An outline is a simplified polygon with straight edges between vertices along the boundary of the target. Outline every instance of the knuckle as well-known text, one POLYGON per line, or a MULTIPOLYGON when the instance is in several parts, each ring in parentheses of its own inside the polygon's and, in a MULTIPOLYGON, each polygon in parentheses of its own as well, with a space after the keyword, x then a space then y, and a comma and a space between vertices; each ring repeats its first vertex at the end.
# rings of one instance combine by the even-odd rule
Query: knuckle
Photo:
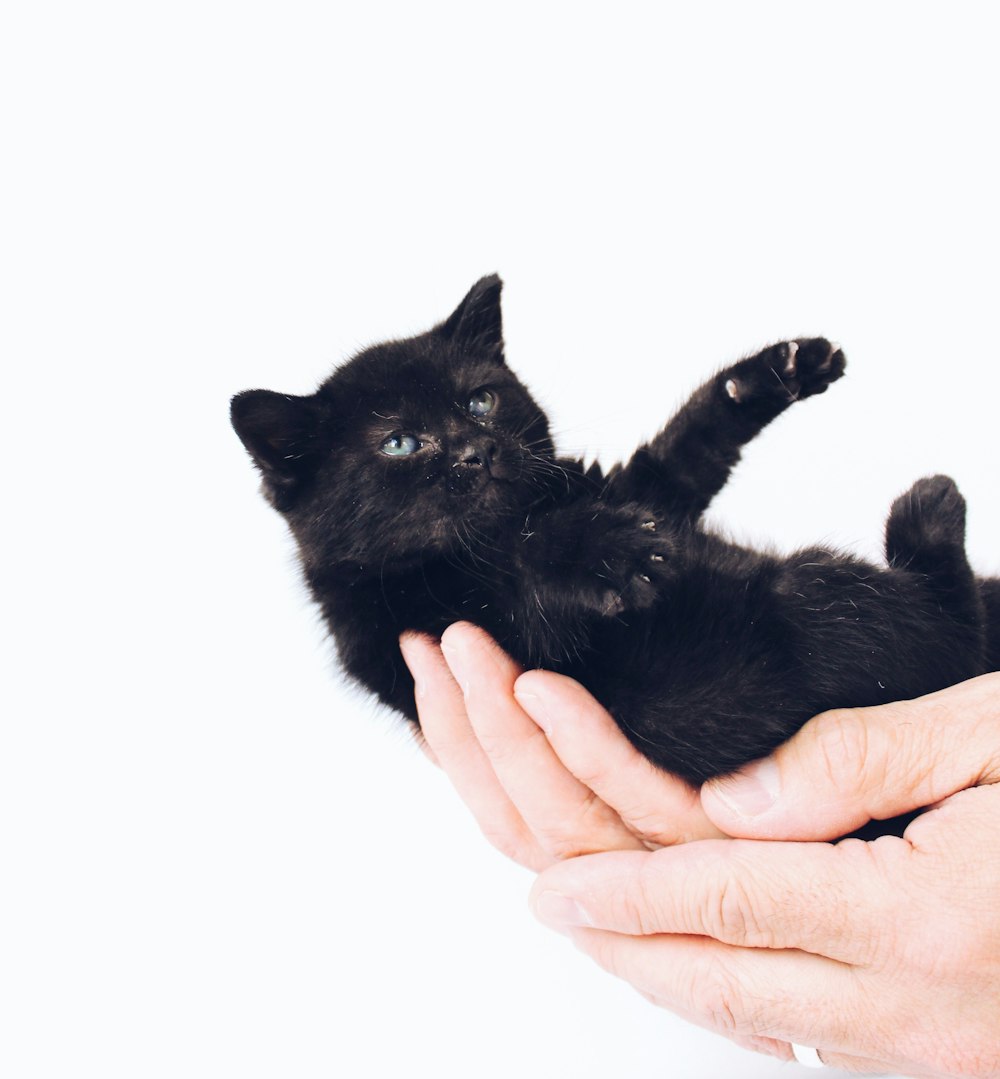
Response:
POLYGON ((583 832, 602 829, 609 819, 619 820, 618 815, 613 813, 607 804, 592 790, 587 789, 583 795, 575 814, 578 826, 583 832))
POLYGON ((707 897, 704 913, 704 922, 707 930, 713 937, 726 943, 752 947, 767 946, 766 936, 756 916, 754 897, 750 889, 737 877, 729 875, 722 880, 718 889, 707 897))
POLYGON ((521 865, 530 867, 534 865, 536 860, 529 844, 525 842, 523 838, 506 830, 482 827, 481 831, 485 839, 498 851, 504 856, 521 865))
POLYGON ((672 921, 665 911, 671 889, 664 889, 664 882, 657 857, 653 855, 642 859, 638 866, 638 871, 633 878, 633 886, 621 889, 615 897, 623 924, 633 926, 636 934, 642 936, 654 935, 663 931, 672 921))
POLYGON ((839 789, 855 780, 860 773, 867 773, 873 766, 879 768, 881 763, 874 759, 873 744, 864 711, 853 709, 839 709, 823 714, 818 721, 815 736, 816 754, 823 778, 835 789, 839 789))
POLYGON ((603 848, 591 838, 589 842, 582 840, 579 836, 569 835, 563 832, 547 828, 538 828, 535 833, 541 847, 556 861, 562 861, 592 853, 596 853, 603 848))
POLYGON ((536 827, 535 832, 539 844, 557 861, 563 861, 588 852, 581 848, 581 844, 573 838, 549 828, 536 827))
POLYGON ((732 1038, 780 1038, 778 1032, 786 1025, 789 1014, 797 1012, 801 1006, 801 1000, 771 978, 765 979, 737 954, 724 957, 721 953, 710 965, 693 1001, 698 1011, 716 1031, 732 1038))
POLYGON ((557 860, 563 860, 587 854, 624 847, 632 837, 620 820, 594 792, 589 791, 574 811, 562 814, 555 823, 539 822, 532 824, 532 829, 540 845, 557 860))
POLYGON ((742 989, 732 972, 718 963, 714 963, 709 970, 708 974, 694 992, 694 1005, 696 1013, 702 1016, 713 1029, 729 1036, 754 1032, 747 1030, 744 1014, 743 994, 742 989))
POLYGON ((625 801, 620 798, 614 803, 626 826, 638 837, 666 846, 696 838, 692 833, 702 819, 699 790, 685 785, 661 784, 662 775, 655 774, 652 766, 644 767, 649 763, 642 759, 643 771, 639 776, 642 781, 653 779, 657 785, 650 790, 648 781, 641 784, 647 790, 643 798, 625 801))
POLYGON ((677 822, 665 818, 663 812, 658 809, 635 808, 622 811, 622 820, 631 833, 645 843, 666 846, 673 845, 683 840, 684 834, 677 822))
POLYGON ((607 774, 601 762, 587 760, 582 762, 574 760, 572 770, 574 775, 584 786, 593 790, 599 788, 606 780, 607 774))

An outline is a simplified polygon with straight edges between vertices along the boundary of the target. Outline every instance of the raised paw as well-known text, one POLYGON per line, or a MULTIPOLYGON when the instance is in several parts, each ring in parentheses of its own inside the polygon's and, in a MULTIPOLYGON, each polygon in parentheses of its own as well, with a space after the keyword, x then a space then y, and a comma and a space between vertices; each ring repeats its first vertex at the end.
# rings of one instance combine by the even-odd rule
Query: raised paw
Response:
POLYGON ((733 366, 722 375, 725 393, 735 403, 745 405, 767 402, 771 406, 783 407, 791 402, 823 392, 845 373, 846 361, 842 350, 824 338, 787 341, 777 344, 733 366))

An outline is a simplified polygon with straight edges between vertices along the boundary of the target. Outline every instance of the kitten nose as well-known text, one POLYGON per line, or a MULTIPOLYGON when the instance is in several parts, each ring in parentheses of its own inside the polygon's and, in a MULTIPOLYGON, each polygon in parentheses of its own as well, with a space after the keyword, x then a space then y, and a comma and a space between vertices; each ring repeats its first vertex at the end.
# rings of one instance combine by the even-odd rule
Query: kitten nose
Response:
POLYGON ((457 464, 476 469, 483 468, 490 470, 497 453, 497 446, 493 441, 479 444, 468 444, 459 451, 457 464))

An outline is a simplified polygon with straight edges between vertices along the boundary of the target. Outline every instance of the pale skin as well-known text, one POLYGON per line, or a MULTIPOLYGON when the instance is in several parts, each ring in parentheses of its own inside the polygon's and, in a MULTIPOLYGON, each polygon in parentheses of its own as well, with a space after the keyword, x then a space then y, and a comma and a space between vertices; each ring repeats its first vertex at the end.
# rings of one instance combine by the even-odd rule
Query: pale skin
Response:
POLYGON ((817 1047, 825 1064, 844 1070, 938 1076, 1000 1076, 1000 674, 987 675, 918 700, 869 709, 839 710, 819 715, 768 759, 698 790, 654 768, 630 746, 603 708, 577 683, 547 671, 522 672, 481 630, 458 623, 438 641, 408 634, 401 643, 417 684, 417 701, 427 749, 451 780, 492 844, 538 874, 530 899, 537 916, 651 1001, 748 1047, 790 1060, 790 1042, 817 1047), (901 837, 827 843, 866 822, 933 805, 901 837))

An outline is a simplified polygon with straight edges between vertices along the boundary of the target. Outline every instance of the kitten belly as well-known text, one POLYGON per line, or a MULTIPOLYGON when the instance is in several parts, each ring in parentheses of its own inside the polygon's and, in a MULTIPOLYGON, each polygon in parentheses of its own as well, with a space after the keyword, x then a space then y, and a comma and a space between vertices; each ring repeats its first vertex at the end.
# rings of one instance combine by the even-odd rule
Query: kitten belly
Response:
POLYGON ((607 709, 634 746, 655 764, 694 783, 734 770, 773 751, 815 715, 830 709, 873 706, 925 695, 984 672, 981 625, 952 618, 922 581, 874 567, 859 581, 856 561, 842 570, 853 582, 824 592, 822 605, 807 591, 784 595, 770 569, 743 577, 739 587, 724 577, 690 574, 690 589, 673 589, 660 606, 636 616, 606 622, 595 630, 592 647, 582 659, 559 664, 560 671, 582 682, 607 709), (853 616, 841 619, 829 609, 831 593, 853 616))

